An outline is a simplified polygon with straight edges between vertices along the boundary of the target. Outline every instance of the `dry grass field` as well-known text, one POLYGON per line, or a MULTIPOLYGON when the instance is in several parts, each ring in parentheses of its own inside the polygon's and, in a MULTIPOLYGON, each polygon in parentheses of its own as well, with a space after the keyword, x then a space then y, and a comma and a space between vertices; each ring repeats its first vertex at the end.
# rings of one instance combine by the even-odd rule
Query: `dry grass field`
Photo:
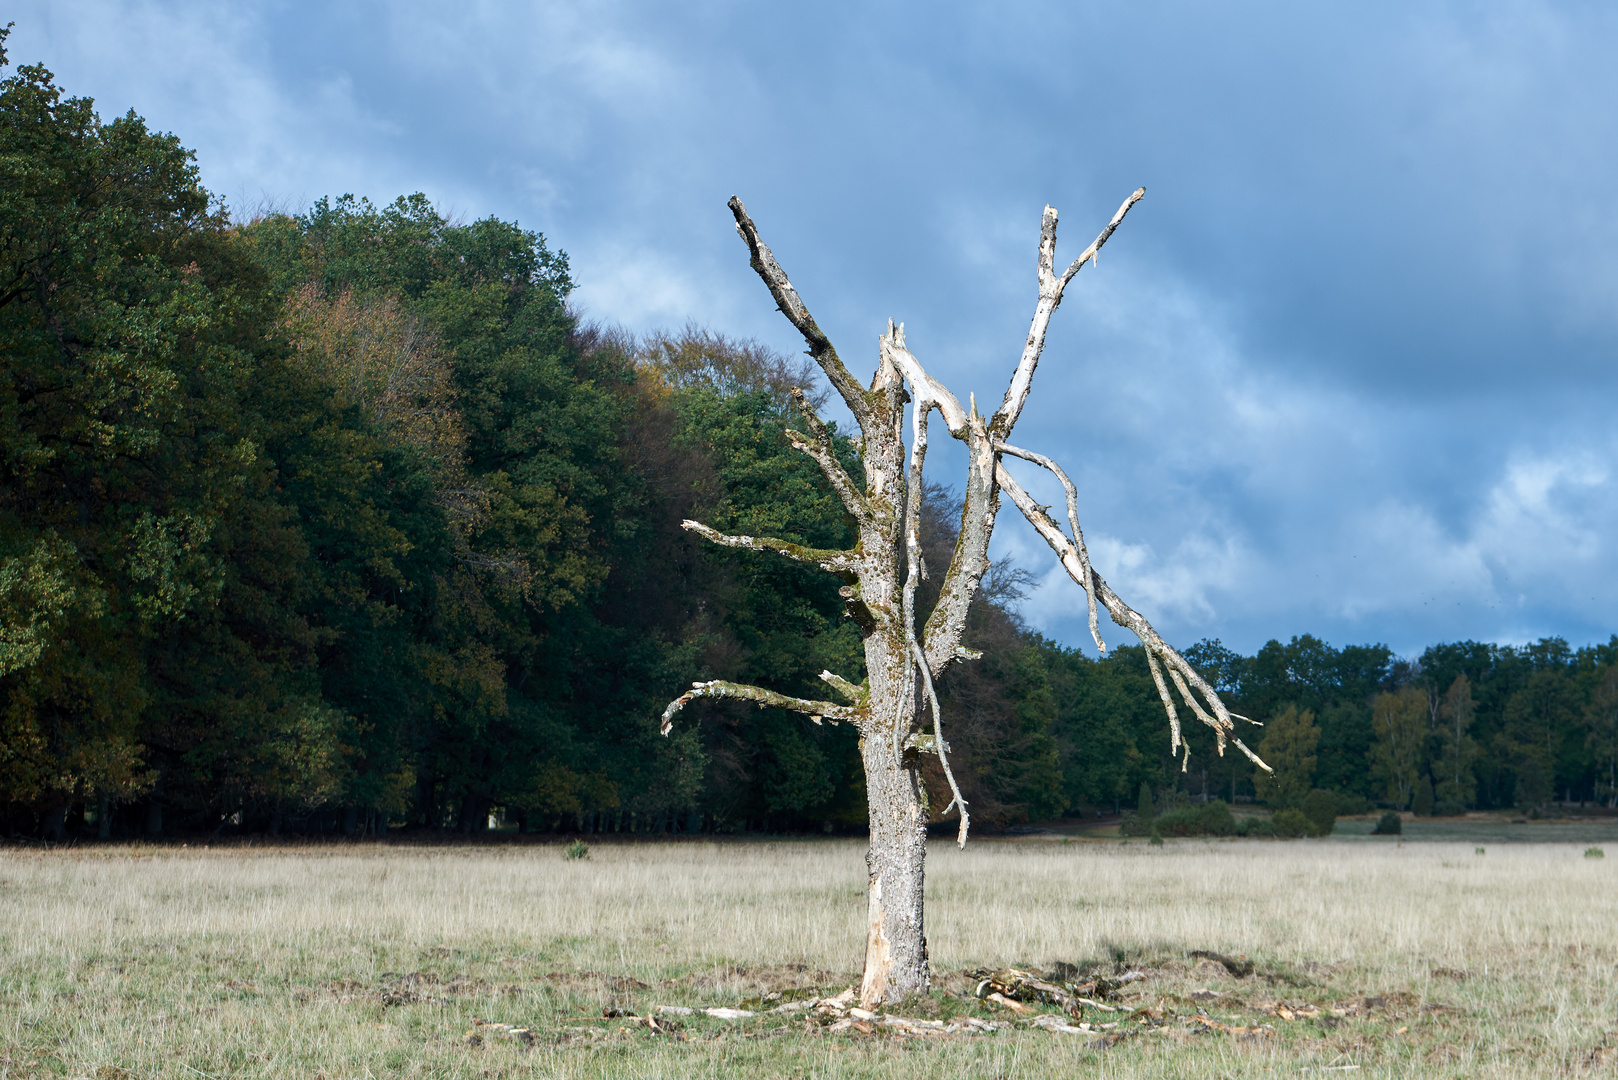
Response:
POLYGON ((1612 1075, 1618 1061, 1618 858, 1584 858, 1582 844, 1474 845, 1322 842, 973 842, 964 853, 938 842, 929 858, 929 940, 938 988, 897 1012, 913 1017, 980 1016, 999 1030, 918 1037, 872 1023, 831 1032, 805 1011, 723 1020, 696 1014, 671 1033, 604 1010, 645 1015, 657 1005, 772 1007, 771 993, 834 994, 854 980, 862 941, 863 846, 845 841, 594 845, 587 860, 564 860, 559 847, 121 847, 0 853, 0 1076, 139 1077, 981 1077, 1227 1077, 1302 1075, 1502 1077, 1612 1075), (1125 1011, 1087 1015, 1103 1035, 1048 1032, 1005 1008, 973 998, 965 970, 1010 965, 1048 971, 1063 963, 1105 972, 1143 971, 1112 1003, 1125 1011), (1250 957, 1255 971, 1242 979, 1189 953, 1200 950, 1250 957))

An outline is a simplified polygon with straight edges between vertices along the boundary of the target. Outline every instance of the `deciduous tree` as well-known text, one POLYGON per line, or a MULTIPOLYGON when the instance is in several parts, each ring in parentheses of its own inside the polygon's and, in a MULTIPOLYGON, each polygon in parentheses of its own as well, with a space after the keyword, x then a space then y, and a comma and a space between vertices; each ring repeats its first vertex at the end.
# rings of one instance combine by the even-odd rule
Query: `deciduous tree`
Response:
POLYGON ((1261 771, 1255 778, 1255 786, 1260 797, 1274 808, 1298 807, 1313 786, 1317 760, 1316 751, 1322 731, 1314 722, 1314 714, 1307 709, 1300 712, 1295 706, 1290 706, 1267 723, 1264 736, 1257 751, 1273 771, 1267 774, 1261 771))
POLYGON ((1476 745, 1470 734, 1475 714, 1475 704, 1472 697, 1470 681, 1463 672, 1455 678, 1440 702, 1438 731, 1439 753, 1433 769, 1438 781, 1435 790, 1436 802, 1440 813, 1464 809, 1473 803, 1475 784, 1472 772, 1472 764, 1476 757, 1476 745))
POLYGON ((1378 694, 1372 701, 1373 723, 1376 739, 1372 755, 1373 773, 1382 780, 1387 797, 1402 807, 1409 805, 1418 779, 1424 741, 1427 734, 1429 715, 1426 693, 1419 687, 1408 685, 1397 691, 1378 694))

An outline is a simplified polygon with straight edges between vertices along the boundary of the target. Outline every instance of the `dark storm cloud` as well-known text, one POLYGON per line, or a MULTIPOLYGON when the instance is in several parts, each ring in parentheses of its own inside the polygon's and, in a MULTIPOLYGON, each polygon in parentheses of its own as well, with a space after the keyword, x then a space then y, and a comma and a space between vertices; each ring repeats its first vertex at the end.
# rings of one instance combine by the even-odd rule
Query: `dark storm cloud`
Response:
MULTIPOLYGON (((516 217, 571 253, 588 314, 643 330, 688 319, 798 348, 745 265, 723 202, 739 192, 846 358, 865 366, 886 317, 903 318, 919 355, 954 387, 996 397, 1026 331, 1040 206, 1060 207, 1066 251, 1076 251, 1135 185, 1150 194, 1063 305, 1019 440, 1064 459, 1079 482, 1098 566, 1175 640, 1217 635, 1243 649, 1296 632, 1411 649, 1439 639, 1604 638, 1618 626, 1618 440, 1612 432, 1618 277, 1618 79, 1612 72, 1618 26, 1606 7, 1544 4, 1249 5, 646 5, 204 4, 68 3, 17 20, 13 59, 45 59, 71 90, 96 96, 105 115, 132 107, 197 148, 207 182, 233 202, 293 205, 348 190, 381 199, 419 188, 456 213, 516 217)), ((1020 523, 1005 519, 1000 544, 1051 579, 1026 607, 1034 623, 1065 642, 1082 638, 1079 597, 1020 523)))

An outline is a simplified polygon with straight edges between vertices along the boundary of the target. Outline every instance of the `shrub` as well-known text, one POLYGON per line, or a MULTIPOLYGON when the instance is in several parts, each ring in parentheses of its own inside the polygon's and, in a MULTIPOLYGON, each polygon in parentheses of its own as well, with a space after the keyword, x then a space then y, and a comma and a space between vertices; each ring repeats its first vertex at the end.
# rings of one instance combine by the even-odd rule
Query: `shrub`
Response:
POLYGON ((1302 810, 1288 808, 1276 812, 1271 819, 1275 834, 1282 837, 1293 838, 1315 835, 1314 825, 1302 810))
POLYGON ((1180 837, 1195 836, 1231 836, 1237 834, 1237 825, 1228 805, 1221 800, 1215 800, 1198 806, 1168 811, 1157 818, 1152 827, 1163 835, 1180 837))
POLYGON ((563 858, 570 860, 589 859, 589 846, 580 839, 575 839, 563 848, 563 858))
POLYGON ((1344 792, 1335 792, 1336 810, 1337 815, 1342 816, 1365 814, 1372 810, 1372 802, 1362 795, 1344 792))
POLYGON ((1317 789, 1309 792, 1302 802, 1301 811, 1311 822, 1315 836, 1329 836, 1334 828, 1337 815, 1337 797, 1330 792, 1317 789))
POLYGON ((1276 836, 1276 831, 1273 821, 1268 818, 1246 818, 1237 825, 1237 835, 1248 837, 1257 836, 1276 836))
POLYGON ((1423 776, 1417 786, 1412 803, 1412 812, 1418 816, 1425 817, 1433 816, 1435 804, 1433 786, 1429 777, 1423 776))
POLYGON ((1151 789, 1148 783, 1143 780, 1139 789, 1137 801, 1137 813, 1140 818, 1148 821, 1155 816, 1151 789))
POLYGON ((1595 858, 1604 858, 1604 852, 1602 848, 1598 847, 1588 847, 1584 853, 1584 857, 1588 859, 1595 858))
POLYGON ((1402 835, 1402 819, 1396 811, 1388 811, 1381 816, 1372 831, 1372 835, 1402 835))
POLYGON ((1436 817, 1454 817, 1462 815, 1465 811, 1465 804, 1457 802, 1444 800, 1440 800, 1435 803, 1433 812, 1436 817))
POLYGON ((1163 835, 1155 821, 1151 828, 1149 840, 1149 845, 1162 846, 1164 843, 1163 835))

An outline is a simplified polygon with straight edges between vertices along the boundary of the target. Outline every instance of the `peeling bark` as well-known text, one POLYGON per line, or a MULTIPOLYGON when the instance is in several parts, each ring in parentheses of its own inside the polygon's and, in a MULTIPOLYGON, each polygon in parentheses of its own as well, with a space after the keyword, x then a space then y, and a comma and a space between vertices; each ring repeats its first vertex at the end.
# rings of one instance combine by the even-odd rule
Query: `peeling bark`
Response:
POLYGON ((725 535, 691 520, 684 526, 721 545, 769 552, 822 567, 846 581, 841 593, 863 636, 868 678, 859 687, 828 671, 820 676, 847 704, 789 697, 766 689, 719 681, 699 682, 665 709, 661 728, 666 735, 676 713, 695 697, 733 697, 807 714, 814 720, 850 721, 860 730, 870 829, 867 942, 860 1001, 867 1008, 928 990, 929 980, 923 898, 928 802, 921 775, 921 753, 937 753, 954 797, 948 808, 960 811, 959 844, 966 841, 969 816, 947 761, 948 748, 932 682, 952 664, 979 656, 961 643, 967 612, 990 565, 987 553, 1002 489, 1051 547, 1087 596, 1091 630, 1099 647, 1098 607, 1141 639, 1169 722, 1171 750, 1188 755, 1170 682, 1192 714, 1215 731, 1220 754, 1228 740, 1267 769, 1232 733, 1235 719, 1209 685, 1092 569, 1079 525, 1076 488, 1055 461, 1007 442, 1026 402, 1052 317, 1070 280, 1098 253, 1145 191, 1131 193, 1096 239, 1059 276, 1054 270, 1057 212, 1045 207, 1038 254, 1038 296, 1027 340, 1000 407, 987 419, 931 377, 905 343, 903 327, 890 321, 879 341, 877 368, 868 389, 853 379, 736 197, 729 204, 753 266, 861 427, 865 489, 861 491, 833 454, 829 433, 802 392, 794 392, 808 433, 788 432, 793 445, 816 461, 858 526, 858 543, 851 552, 812 549, 769 538, 725 535), (914 609, 915 584, 922 574, 916 512, 930 416, 935 411, 969 455, 959 538, 932 614, 918 635, 914 609), (1051 470, 1065 486, 1071 536, 1017 484, 1000 459, 1008 453, 1051 470), (911 407, 911 444, 907 455, 904 435, 906 405, 911 407), (930 710, 933 735, 924 735, 924 720, 930 710))

